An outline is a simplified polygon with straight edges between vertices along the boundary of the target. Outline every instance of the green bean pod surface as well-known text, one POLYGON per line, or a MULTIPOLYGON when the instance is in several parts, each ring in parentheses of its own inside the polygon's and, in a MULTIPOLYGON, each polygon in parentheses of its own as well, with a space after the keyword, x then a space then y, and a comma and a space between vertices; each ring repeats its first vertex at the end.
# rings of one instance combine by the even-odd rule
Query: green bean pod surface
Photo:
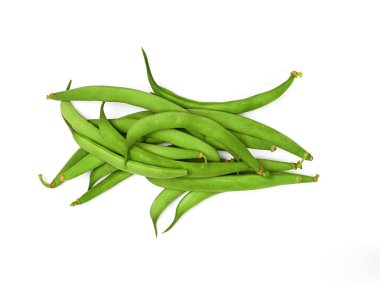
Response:
POLYGON ((210 110, 196 109, 189 109, 190 112, 199 116, 203 116, 213 120, 228 129, 241 133, 253 136, 263 140, 268 141, 281 148, 303 159, 309 160, 313 159, 312 155, 297 143, 293 140, 280 132, 270 127, 256 121, 237 115, 224 112, 210 110))
POLYGON ((169 179, 167 180, 163 179, 147 178, 150 182, 157 186, 170 189, 186 191, 203 192, 209 192, 216 193, 214 192, 236 191, 253 190, 289 184, 316 182, 318 178, 318 175, 314 176, 315 177, 290 173, 273 172, 269 180, 261 176, 254 174, 233 175, 229 175, 217 177, 205 178, 192 178, 194 179, 184 178, 169 179))
POLYGON ((182 97, 167 89, 158 85, 154 79, 150 68, 147 56, 144 50, 142 50, 147 72, 148 80, 153 90, 155 95, 166 99, 186 109, 204 109, 222 111, 235 114, 238 114, 254 110, 264 106, 279 98, 292 84, 295 78, 302 77, 302 72, 292 71, 288 79, 278 86, 271 90, 258 94, 243 99, 223 102, 201 102, 182 97))
POLYGON ((71 206, 74 206, 82 204, 89 201, 102 194, 113 187, 129 177, 133 175, 132 174, 124 171, 118 170, 108 176, 96 185, 90 189, 80 197, 78 199, 71 203, 71 206))

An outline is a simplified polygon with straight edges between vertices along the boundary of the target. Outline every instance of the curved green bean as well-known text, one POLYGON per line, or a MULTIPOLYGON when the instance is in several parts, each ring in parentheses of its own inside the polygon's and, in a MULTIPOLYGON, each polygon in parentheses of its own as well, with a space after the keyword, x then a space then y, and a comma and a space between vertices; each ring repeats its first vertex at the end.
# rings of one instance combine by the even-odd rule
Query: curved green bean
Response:
MULTIPOLYGON (((164 233, 170 230, 177 222, 183 215, 185 213, 203 201, 220 193, 200 192, 189 192, 183 197, 177 206, 175 215, 174 219, 171 224, 163 233, 164 233)), ((166 190, 169 191, 174 191, 178 192, 180 190, 166 190)))
POLYGON ((268 176, 270 172, 265 172, 264 168, 259 163, 246 148, 243 143, 227 130, 219 124, 210 119, 182 112, 165 112, 163 113, 155 114, 141 119, 132 126, 127 134, 126 145, 127 150, 126 155, 126 160, 127 158, 128 150, 139 138, 158 130, 172 128, 183 128, 195 130, 195 131, 221 142, 227 147, 229 152, 238 154, 237 155, 242 159, 256 172, 260 175, 264 175, 268 176))
POLYGON ((124 171, 118 170, 113 173, 112 173, 96 185, 90 189, 80 197, 76 200, 70 204, 70 206, 74 206, 82 204, 89 201, 105 192, 124 180, 131 176, 132 176, 132 174, 124 171))
POLYGON ((273 172, 270 179, 267 179, 261 176, 253 174, 234 175, 230 175, 208 178, 195 178, 191 179, 187 178, 177 178, 165 180, 163 179, 147 178, 150 182, 157 186, 170 189, 186 191, 203 192, 210 192, 214 193, 217 192, 234 191, 253 190, 277 186, 281 185, 301 183, 316 182, 319 176, 317 175, 313 177, 309 176, 290 173, 273 172))
POLYGON ((156 96, 152 96, 148 93, 134 89, 120 87, 104 86, 86 86, 60 92, 52 93, 46 98, 61 101, 93 101, 116 102, 125 103, 147 109, 155 113, 170 111, 185 111, 183 108, 163 98, 156 96))
POLYGON ((280 97, 292 84, 295 78, 303 76, 301 72, 293 71, 290 74, 289 78, 284 82, 275 88, 271 90, 249 97, 243 99, 224 102, 201 102, 182 97, 169 90, 158 85, 155 81, 151 72, 147 56, 144 50, 142 49, 147 72, 148 80, 155 94, 185 108, 190 108, 214 110, 222 111, 237 114, 246 112, 260 108, 272 102, 280 97))
POLYGON ((290 138, 276 130, 270 127, 256 121, 237 115, 219 111, 198 109, 188 109, 191 113, 211 119, 228 129, 234 130, 234 131, 253 136, 263 140, 268 141, 281 148, 303 159, 309 160, 313 159, 312 155, 290 138))
POLYGON ((184 191, 174 190, 170 190, 164 189, 155 199, 152 204, 150 208, 150 213, 151 219, 153 223, 154 228, 156 237, 157 237, 157 221, 160 216, 165 209, 176 199, 181 195, 185 192, 184 191))

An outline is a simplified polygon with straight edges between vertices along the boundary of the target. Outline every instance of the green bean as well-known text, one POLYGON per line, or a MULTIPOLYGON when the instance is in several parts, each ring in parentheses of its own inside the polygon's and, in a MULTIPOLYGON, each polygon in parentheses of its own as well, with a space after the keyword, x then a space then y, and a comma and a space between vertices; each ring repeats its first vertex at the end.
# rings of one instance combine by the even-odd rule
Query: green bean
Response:
POLYGON ((187 159, 198 158, 202 158, 207 159, 204 153, 198 151, 186 149, 175 147, 156 145, 152 144, 140 143, 136 143, 136 147, 137 146, 147 151, 157 155, 171 159, 178 160, 187 159))
POLYGON ((41 182, 44 186, 50 188, 54 188, 57 186, 56 183, 57 179, 59 182, 59 178, 62 174, 63 173, 72 167, 86 156, 88 153, 83 150, 79 148, 70 158, 65 164, 55 177, 51 183, 48 183, 43 179, 43 175, 41 174, 38 175, 41 182))
POLYGON ((168 111, 185 111, 183 108, 163 98, 156 96, 152 96, 148 93, 134 89, 108 86, 87 86, 49 94, 47 98, 60 101, 96 101, 115 102, 128 103, 128 104, 144 108, 156 113, 168 111))
POLYGON ((290 73, 289 78, 284 82, 275 88, 271 90, 249 97, 243 99, 224 102, 200 102, 182 97, 169 90, 158 85, 155 81, 151 72, 147 56, 144 50, 142 50, 146 67, 149 82, 156 95, 166 99, 182 107, 187 108, 205 109, 222 111, 237 114, 246 112, 260 108, 272 102, 280 97, 292 84, 295 78, 302 77, 302 73, 294 71, 290 73))
POLYGON ((290 173, 273 172, 270 179, 267 179, 255 174, 231 175, 207 178, 195 178, 191 179, 187 178, 162 179, 148 178, 148 180, 157 186, 170 189, 186 191, 203 192, 211 192, 213 193, 218 192, 233 191, 254 190, 288 184, 315 182, 318 180, 318 175, 314 176, 314 177, 290 173))
POLYGON ((74 206, 82 204, 96 197, 105 192, 124 180, 133 175, 129 173, 124 171, 118 170, 113 173, 106 177, 106 178, 90 189, 79 198, 73 202, 72 201, 71 206, 74 206))
MULTIPOLYGON (((185 196, 184 196, 177 206, 174 220, 173 221, 169 227, 162 233, 164 233, 170 230, 178 221, 183 215, 186 212, 203 201, 219 193, 215 192, 217 193, 209 192, 190 192, 185 196)), ((171 192, 169 191, 174 191, 174 193, 184 193, 184 191, 178 190, 166 190, 166 189, 162 191, 165 192, 163 191, 171 192)), ((265 162, 262 160, 261 162, 264 167, 268 169, 269 167, 274 165, 265 165, 265 162)), ((296 169, 296 164, 294 164, 294 169, 296 169)), ((275 171, 277 170, 272 170, 275 171)))
MULTIPOLYGON (((162 233, 164 233, 170 230, 177 222, 183 215, 185 213, 189 210, 203 201, 220 193, 200 192, 189 192, 183 197, 177 206, 174 220, 173 221, 169 227, 162 233)), ((178 190, 166 190, 169 191, 174 191, 178 192, 178 190)))
POLYGON ((92 188, 100 179, 108 175, 117 170, 116 168, 106 163, 105 163, 92 170, 90 174, 90 179, 88 189, 92 188))
MULTIPOLYGON (((127 150, 141 137, 158 130, 172 128, 182 128, 191 129, 208 136, 224 144, 228 149, 229 152, 235 153, 242 159, 256 172, 261 175, 269 175, 269 172, 265 172, 259 163, 245 147, 241 141, 219 124, 209 119, 195 115, 182 112, 167 112, 156 114, 141 119, 130 128, 127 135, 126 144, 127 150)), ((128 150, 126 153, 126 160, 127 158, 128 150)))
POLYGON ((234 130, 234 131, 253 136, 263 140, 268 141, 281 148, 303 159, 312 160, 311 154, 304 149, 294 141, 285 135, 270 127, 253 120, 237 115, 224 112, 210 110, 194 109, 189 109, 190 112, 197 115, 206 117, 213 120, 228 129, 234 130))
MULTIPOLYGON (((149 134, 147 138, 153 139, 157 141, 167 142, 173 145, 186 149, 190 149, 199 151, 204 153, 208 160, 209 161, 220 161, 220 157, 218 153, 211 145, 196 137, 192 135, 178 130, 172 129, 164 129, 149 134)), ((128 117, 122 117, 118 119, 113 119, 109 120, 113 126, 120 132, 127 133, 129 130, 138 120, 128 117)), ((98 120, 91 120, 89 121, 96 125, 100 125, 98 120)))
POLYGON ((157 237, 157 221, 163 211, 176 199, 181 195, 185 192, 184 191, 172 190, 170 190, 164 189, 155 199, 152 204, 150 208, 150 213, 151 219, 153 223, 154 228, 156 237, 157 237))

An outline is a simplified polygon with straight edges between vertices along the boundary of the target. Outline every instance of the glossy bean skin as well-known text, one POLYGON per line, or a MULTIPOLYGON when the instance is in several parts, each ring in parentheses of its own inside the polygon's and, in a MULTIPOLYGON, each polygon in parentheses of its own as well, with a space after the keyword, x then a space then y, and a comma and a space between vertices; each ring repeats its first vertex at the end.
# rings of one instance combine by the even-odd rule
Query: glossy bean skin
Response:
POLYGON ((102 194, 124 180, 131 176, 132 176, 132 174, 124 171, 118 170, 113 173, 112 173, 96 185, 90 189, 79 198, 73 202, 72 201, 71 206, 74 206, 82 204, 89 201, 98 196, 102 194))
POLYGON ((152 204, 150 208, 150 214, 153 224, 156 237, 157 237, 157 221, 160 216, 165 209, 176 199, 184 193, 184 191, 176 190, 170 190, 164 189, 155 199, 152 204))
POLYGON ((230 191, 238 191, 253 190, 277 186, 289 184, 316 182, 318 178, 318 175, 313 177, 309 176, 290 173, 272 172, 271 178, 267 179, 261 176, 254 174, 233 175, 229 175, 217 177, 193 179, 185 178, 177 178, 165 180, 161 179, 147 178, 150 182, 157 186, 170 189, 186 191, 203 192, 213 192, 211 193, 230 191))
POLYGON ((155 113, 170 111, 185 111, 183 108, 163 98, 157 97, 145 92, 133 89, 127 88, 107 86, 86 86, 60 92, 52 93, 47 98, 60 101, 93 101, 116 102, 125 103, 147 109, 155 113))
POLYGON ((60 183, 57 185, 56 186, 56 181, 59 181, 59 178, 62 174, 63 173, 72 167, 81 160, 88 154, 87 152, 79 148, 70 158, 65 164, 55 177, 51 183, 47 183, 47 182, 43 180, 43 175, 41 174, 39 174, 39 178, 41 182, 45 187, 49 188, 53 188, 57 187, 60 183))
POLYGON ((182 97, 167 89, 158 85, 154 79, 150 68, 147 56, 144 50, 142 50, 146 67, 148 79, 149 82, 156 95, 166 99, 182 107, 187 109, 191 108, 202 109, 215 110, 238 114, 257 109, 270 103, 279 98, 292 84, 295 78, 302 76, 302 73, 294 71, 290 73, 289 78, 283 83, 271 90, 249 97, 243 99, 224 102, 201 102, 182 97))
MULTIPOLYGON (((170 230, 184 214, 192 208, 194 207, 205 200, 220 193, 202 192, 189 192, 183 197, 177 206, 175 216, 172 223, 171 224, 163 233, 164 233, 170 230)), ((178 192, 180 190, 166 190, 166 189, 163 191, 174 191, 178 192)))
POLYGON ((189 109, 190 112, 197 115, 206 117, 213 120, 217 122, 226 128, 233 130, 237 132, 253 136, 263 140, 268 141, 281 148, 303 159, 312 160, 312 155, 290 138, 276 130, 270 127, 256 121, 237 115, 224 112, 210 110, 196 109, 189 109))
POLYGON ((175 147, 150 144, 142 143, 135 143, 137 144, 135 145, 144 150, 163 157, 175 160, 180 160, 196 158, 204 158, 205 156, 203 152, 175 147))
MULTIPOLYGON (((218 153, 211 145, 196 137, 188 133, 173 129, 164 129, 154 132, 153 132, 146 136, 157 141, 167 142, 173 145, 186 149, 196 150, 204 153, 208 160, 209 161, 220 161, 220 157, 218 153)), ((129 129, 139 120, 128 117, 121 117, 121 118, 109 120, 113 126, 120 132, 127 133, 129 129)), ((90 120, 90 122, 97 126, 99 125, 99 120, 90 120)))
POLYGON ((90 189, 102 178, 108 175, 117 170, 118 169, 106 163, 104 163, 91 171, 90 176, 89 184, 88 189, 90 189))
POLYGON ((204 135, 206 135, 224 144, 230 153, 235 153, 242 159, 256 172, 262 175, 264 174, 269 175, 269 172, 265 172, 258 162, 246 148, 244 144, 226 129, 219 124, 206 118, 182 112, 165 112, 163 113, 155 114, 141 119, 132 126, 129 130, 126 141, 127 150, 140 138, 148 134, 162 129, 175 128, 181 128, 192 129, 204 135))

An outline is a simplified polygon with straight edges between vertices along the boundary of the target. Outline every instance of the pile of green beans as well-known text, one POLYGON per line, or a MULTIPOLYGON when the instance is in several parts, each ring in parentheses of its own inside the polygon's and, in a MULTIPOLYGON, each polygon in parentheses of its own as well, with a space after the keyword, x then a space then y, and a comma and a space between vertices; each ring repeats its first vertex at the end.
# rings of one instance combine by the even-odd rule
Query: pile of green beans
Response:
POLYGON ((310 176, 298 174, 296 170, 301 169, 304 160, 313 160, 312 155, 296 142, 284 134, 266 125, 243 116, 241 114, 267 105, 280 97, 302 73, 293 71, 287 80, 273 89, 244 99, 224 102, 201 102, 187 99, 157 84, 153 77, 145 51, 143 50, 148 79, 153 93, 128 88, 108 86, 88 86, 71 89, 71 80, 65 91, 52 93, 46 98, 60 101, 61 114, 77 145, 77 149, 49 184, 40 173, 39 178, 41 183, 48 188, 56 188, 64 182, 90 172, 88 190, 70 205, 80 205, 91 200, 115 186, 134 174, 145 176, 149 182, 163 188, 151 205, 150 213, 156 235, 157 237, 157 222, 163 211, 179 197, 183 196, 178 204, 173 222, 164 232, 170 230, 187 211, 208 198, 223 192, 253 190, 283 185, 316 182, 320 175, 310 176), (146 110, 118 118, 108 119, 104 110, 105 102, 118 102, 141 107, 146 110), (102 101, 98 119, 86 119, 72 106, 71 101, 102 101), (297 162, 290 162, 256 158, 255 150, 274 151, 279 147, 301 159, 297 162))

